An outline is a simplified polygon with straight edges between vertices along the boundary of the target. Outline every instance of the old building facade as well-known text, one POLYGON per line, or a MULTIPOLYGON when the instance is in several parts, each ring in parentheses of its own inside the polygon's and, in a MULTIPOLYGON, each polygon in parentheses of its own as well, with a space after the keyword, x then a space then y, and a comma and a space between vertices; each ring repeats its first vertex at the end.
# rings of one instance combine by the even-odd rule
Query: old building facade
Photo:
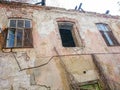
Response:
POLYGON ((120 45, 120 17, 89 12, 81 12, 73 10, 67 10, 60 8, 56 8, 44 6, 40 6, 25 4, 10 2, 12 3, 0 3, 0 63, 0 90, 119 90, 120 88, 120 45))

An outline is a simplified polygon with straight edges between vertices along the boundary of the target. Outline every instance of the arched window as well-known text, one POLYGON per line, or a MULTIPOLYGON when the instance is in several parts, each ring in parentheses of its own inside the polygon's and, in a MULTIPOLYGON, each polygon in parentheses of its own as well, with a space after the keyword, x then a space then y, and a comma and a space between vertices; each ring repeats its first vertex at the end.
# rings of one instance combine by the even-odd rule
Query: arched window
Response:
POLYGON ((62 44, 64 47, 76 47, 75 38, 73 36, 73 26, 74 24, 70 22, 59 22, 58 25, 61 38, 62 44))
POLYGON ((96 24, 98 29, 103 37, 108 46, 112 46, 119 45, 118 41, 117 40, 114 36, 109 26, 107 25, 109 24, 100 23, 98 23, 96 24))
POLYGON ((62 46, 65 47, 84 47, 85 46, 83 42, 83 39, 82 39, 79 31, 80 27, 80 26, 77 20, 72 18, 64 17, 59 17, 61 18, 56 18, 57 23, 58 25, 59 33, 61 38, 62 46))
POLYGON ((83 47, 83 43, 80 35, 79 30, 75 22, 67 21, 58 21, 58 26, 61 39, 63 47, 83 47))

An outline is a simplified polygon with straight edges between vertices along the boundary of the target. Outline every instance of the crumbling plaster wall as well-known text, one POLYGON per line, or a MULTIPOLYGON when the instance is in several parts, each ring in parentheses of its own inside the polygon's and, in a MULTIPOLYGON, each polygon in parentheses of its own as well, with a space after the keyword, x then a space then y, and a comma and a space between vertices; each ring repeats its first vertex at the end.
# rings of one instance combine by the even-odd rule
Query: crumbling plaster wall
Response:
POLYGON ((105 74, 106 80, 108 83, 111 89, 112 90, 119 90, 120 88, 120 82, 119 84, 120 80, 120 63, 119 65, 120 61, 120 54, 109 54, 105 55, 101 54, 102 55, 98 54, 100 55, 96 55, 96 58, 99 63, 100 63, 101 67, 101 68, 103 71, 104 76, 105 74))
POLYGON ((100 59, 96 59, 101 63, 105 61, 106 61, 106 64, 101 64, 104 70, 107 77, 115 81, 116 82, 120 82, 119 77, 120 79, 119 63, 115 63, 120 61, 120 57, 119 54, 115 55, 107 55, 107 53, 118 53, 120 52, 120 48, 119 46, 115 47, 108 47, 104 41, 97 28, 95 24, 100 22, 107 23, 111 28, 112 29, 115 36, 120 43, 119 37, 120 39, 120 29, 118 23, 120 22, 119 20, 114 18, 104 17, 104 15, 101 15, 89 13, 82 13, 75 11, 67 11, 63 9, 59 9, 47 7, 32 6, 22 5, 15 5, 17 4, 12 5, 0 4, 0 13, 1 11, 0 16, 0 25, 2 26, 3 30, 8 27, 7 26, 8 22, 8 18, 12 17, 27 18, 32 20, 32 24, 33 30, 32 29, 33 38, 33 42, 34 48, 22 49, 12 49, 12 52, 6 53, 1 51, 0 54, 0 90, 51 90, 69 90, 69 88, 66 74, 63 68, 60 64, 60 59, 54 49, 55 46, 60 55, 64 55, 66 57, 62 57, 63 60, 68 69, 69 69, 75 78, 76 79, 81 82, 85 82, 86 81, 99 79, 99 75, 97 74, 97 70, 94 64, 90 55, 90 54, 101 53, 101 55, 98 55, 100 59), (80 34, 82 42, 82 46, 80 47, 68 48, 64 48, 62 45, 60 35, 58 29, 57 21, 63 21, 65 20, 74 22, 80 34), (106 67, 112 65, 113 69, 106 69, 106 67), (84 70, 88 70, 87 74, 82 73, 84 70), (86 54, 82 56, 78 54, 86 54), (114 61, 114 58, 118 58, 116 59, 114 61), (110 76, 108 74, 112 73, 110 76), (117 77, 119 79, 116 79, 116 75, 117 77), (81 66, 81 62, 83 62, 82 64, 81 66), (88 56, 85 55, 87 54, 88 56), (76 55, 78 56, 73 56, 76 55))

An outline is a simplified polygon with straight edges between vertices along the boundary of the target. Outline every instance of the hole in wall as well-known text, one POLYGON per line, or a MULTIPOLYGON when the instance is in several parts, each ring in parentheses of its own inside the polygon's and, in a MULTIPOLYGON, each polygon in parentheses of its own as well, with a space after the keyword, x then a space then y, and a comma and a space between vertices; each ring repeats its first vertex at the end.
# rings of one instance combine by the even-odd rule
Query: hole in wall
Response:
POLYGON ((83 71, 84 74, 86 74, 86 71, 83 71))

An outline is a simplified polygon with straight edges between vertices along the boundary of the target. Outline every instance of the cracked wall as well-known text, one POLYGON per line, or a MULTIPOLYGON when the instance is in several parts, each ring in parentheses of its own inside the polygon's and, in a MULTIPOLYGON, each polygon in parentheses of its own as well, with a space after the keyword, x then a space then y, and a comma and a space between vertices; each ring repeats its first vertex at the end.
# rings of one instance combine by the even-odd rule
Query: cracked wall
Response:
MULTIPOLYGON (((92 59, 91 54, 95 54, 97 56, 97 60, 100 64, 104 71, 104 73, 109 80, 108 81, 111 88, 111 90, 115 90, 113 89, 119 90, 120 74, 120 70, 119 72, 120 66, 119 64, 120 60, 120 48, 119 46, 115 47, 108 47, 104 41, 95 24, 101 22, 109 24, 114 34, 118 41, 119 42, 120 35, 119 34, 120 30, 119 26, 120 22, 120 18, 118 17, 106 16, 101 14, 91 13, 85 13, 74 11, 69 11, 62 9, 49 7, 45 7, 30 5, 23 4, 19 5, 14 3, 15 4, 0 4, 0 25, 2 25, 2 29, 3 31, 6 27, 7 29, 8 19, 11 17, 27 18, 32 20, 32 26, 33 30, 32 31, 34 48, 26 48, 12 49, 11 53, 9 49, 2 49, 1 47, 0 56, 0 90, 70 90, 69 86, 68 77, 64 68, 60 63, 61 58, 62 59, 67 69, 72 75, 76 81, 76 82, 81 83, 90 81, 99 80, 100 78, 98 71, 92 59), (57 22, 60 21, 70 21, 75 23, 75 29, 76 29, 78 33, 77 38, 79 38, 79 43, 82 43, 82 46, 78 47, 70 48, 66 48, 62 46, 62 45, 57 22), (58 52, 57 54, 55 50, 53 49, 56 48, 58 52), (112 84, 116 81, 115 85, 112 84), (9 53, 4 53, 7 52, 9 53)), ((0 47, 2 46, 3 38, 1 32, 0 37, 0 47)))

